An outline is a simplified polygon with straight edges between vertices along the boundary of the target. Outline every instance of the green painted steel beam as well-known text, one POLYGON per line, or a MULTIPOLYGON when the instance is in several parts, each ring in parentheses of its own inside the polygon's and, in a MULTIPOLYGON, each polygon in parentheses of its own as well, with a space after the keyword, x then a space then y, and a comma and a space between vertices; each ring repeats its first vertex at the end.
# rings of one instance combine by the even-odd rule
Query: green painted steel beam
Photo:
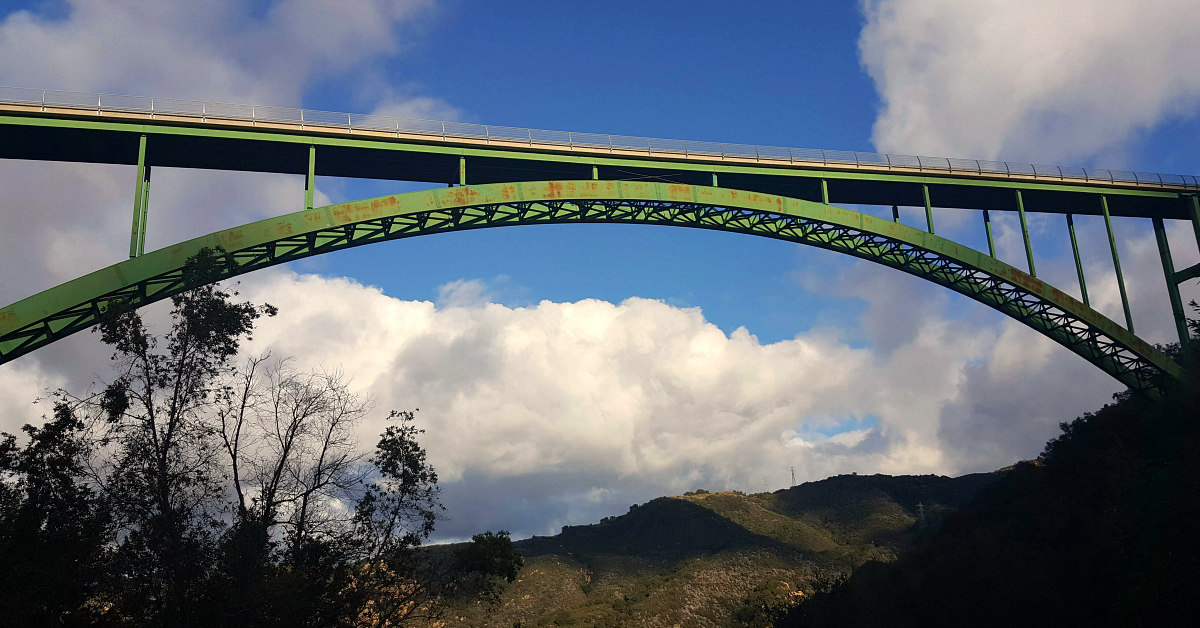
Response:
POLYGON ((1067 294, 1011 266, 971 248, 904 225, 835 206, 779 196, 724 188, 663 183, 583 180, 492 184, 429 190, 328 206, 259 221, 186 241, 95 272, 0 309, 0 364, 93 325, 113 306, 140 307, 188 289, 181 270, 187 259, 206 248, 224 251, 225 278, 310 256, 376 242, 461 230, 503 226, 569 223, 625 223, 691 227, 756 235, 829 249, 898 269, 954 290, 1020 321, 1066 347, 1135 390, 1155 395, 1166 377, 1179 377, 1183 370, 1173 360, 1127 330, 1067 294))
POLYGON ((463 186, 467 185, 466 162, 466 156, 460 156, 459 161, 459 185, 463 186))
POLYGON ((985 229, 986 237, 988 245, 989 255, 994 258, 996 257, 996 252, 991 223, 989 210, 983 210, 983 218, 985 229))
POLYGON ((129 258, 138 257, 138 245, 141 228, 143 195, 147 136, 142 133, 139 140, 136 176, 135 195, 132 222, 129 258))
POLYGON ((139 256, 145 253, 145 243, 147 227, 151 175, 152 167, 147 164, 144 169, 144 178, 142 188, 141 215, 137 251, 139 256))
POLYGON ((1194 194, 1190 196, 1190 216, 1195 235, 1197 242, 1198 248, 1200 248, 1200 195, 1194 194))
POLYGON ((592 179, 595 180, 599 180, 599 175, 598 166, 594 165, 593 165, 591 169, 592 171, 592 179))
POLYGON ((878 181, 990 187, 1058 192, 1072 192, 1167 199, 1181 198, 1180 192, 1083 184, 1053 183, 958 177, 950 173, 942 175, 913 172, 891 174, 832 169, 826 170, 780 163, 752 165, 715 164, 702 162, 691 162, 665 155, 650 159, 630 156, 609 157, 563 153, 536 148, 509 147, 495 148, 449 145, 398 138, 369 138, 332 135, 315 132, 311 135, 271 131, 266 129, 252 130, 199 127, 183 125, 113 122, 0 115, 0 125, 11 124, 177 135, 325 146, 434 153, 439 154, 506 158, 518 153, 522 159, 558 162, 706 171, 716 170, 723 173, 765 174, 805 178, 856 179, 878 181))
POLYGON ((821 181, 821 189, 822 203, 826 205, 830 204, 827 180, 823 178, 821 181))
POLYGON ((719 187, 718 180, 718 174, 714 171, 712 174, 712 187, 719 187))
POLYGON ((316 145, 310 145, 308 151, 308 159, 305 183, 305 209, 309 210, 313 209, 314 203, 315 179, 316 149, 316 145))
POLYGON ((1101 196, 1102 213, 1104 218, 1115 271, 1127 326, 1127 329, 1131 332, 1135 331, 1132 319, 1130 307, 1119 258, 1118 250, 1113 229, 1106 196, 1101 196))
POLYGON ((1178 287, 1178 283, 1174 281, 1175 272, 1164 223, 1159 217, 1152 220, 1165 278, 1174 319, 1181 347, 1187 348, 1189 341, 1189 334, 1187 321, 1178 287))
POLYGON ((1174 280, 1176 284, 1178 284, 1188 280, 1200 277, 1200 264, 1196 264, 1175 273, 1174 280))
POLYGON ((1066 219, 1077 273, 1079 286, 1084 304, 1090 306, 1090 302, 1085 281, 1084 269, 1081 260, 1072 214, 1066 214, 1066 219))
POLYGON ((924 202, 927 221, 927 229, 930 234, 935 234, 934 224, 928 184, 922 184, 922 193, 924 202))
MULTIPOLYGON (((665 155, 658 156, 610 155, 550 150, 536 147, 508 146, 474 146, 468 142, 453 144, 434 139, 422 141, 393 137, 346 136, 316 131, 309 134, 270 130, 262 127, 245 129, 204 127, 168 122, 123 122, 83 119, 4 115, 0 119, 0 125, 36 126, 171 136, 189 136, 283 144, 297 144, 500 159, 511 158, 549 162, 686 171, 777 176, 805 179, 831 179, 1004 189, 1136 197, 1151 199, 1178 199, 1184 195, 1180 192, 1139 188, 1124 188, 1102 183, 1056 183, 1012 180, 1001 176, 986 178, 949 173, 935 174, 920 172, 878 172, 816 168, 782 162, 754 164, 720 164, 665 155)), ((1064 214, 1052 207, 1042 211, 1064 214)))
POLYGON ((1024 205, 1022 193, 1020 189, 1015 191, 1016 203, 1019 215, 1023 240, 1027 258, 1028 270, 1030 275, 1036 277, 1036 270, 1034 258, 1024 205))

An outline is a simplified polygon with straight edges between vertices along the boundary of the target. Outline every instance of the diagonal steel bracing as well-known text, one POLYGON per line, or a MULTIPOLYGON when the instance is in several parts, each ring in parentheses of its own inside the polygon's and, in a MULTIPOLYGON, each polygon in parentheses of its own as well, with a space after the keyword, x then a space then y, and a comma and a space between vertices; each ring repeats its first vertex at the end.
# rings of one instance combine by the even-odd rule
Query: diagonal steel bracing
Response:
POLYGON ((720 188, 659 183, 592 180, 478 185, 404 194, 313 209, 218 232, 123 262, 0 309, 0 364, 93 325, 115 304, 140 307, 187 289, 181 270, 187 258, 206 247, 225 251, 224 277, 231 277, 289 261, 371 243, 460 230, 522 225, 573 223, 626 223, 679 226, 742 233, 804 244, 840 252, 907 272, 954 290, 1018 320, 1068 348, 1135 390, 1155 394, 1169 377, 1178 377, 1182 370, 1172 359, 1099 313, 1031 275, 963 245, 891 221, 829 205, 778 196, 720 188))

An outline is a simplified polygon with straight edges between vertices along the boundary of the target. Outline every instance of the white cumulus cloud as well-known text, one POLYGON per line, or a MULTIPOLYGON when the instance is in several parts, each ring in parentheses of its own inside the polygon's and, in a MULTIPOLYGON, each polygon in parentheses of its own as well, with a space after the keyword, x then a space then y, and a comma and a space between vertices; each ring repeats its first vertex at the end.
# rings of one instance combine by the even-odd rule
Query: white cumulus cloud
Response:
POLYGON ((276 0, 257 13, 251 3, 228 0, 193 2, 174 0, 66 0, 66 18, 48 17, 27 10, 11 12, 0 23, 0 84, 82 91, 103 91, 184 98, 222 99, 285 106, 298 105, 304 88, 313 81, 337 73, 360 69, 358 65, 400 51, 404 40, 396 30, 432 8, 431 0, 276 0))
MULTIPOLYGON (((455 109, 430 97, 407 97, 404 88, 380 85, 378 63, 405 50, 408 30, 436 9, 432 0, 279 0, 257 7, 234 0, 198 2, 151 0, 67 0, 56 15, 21 9, 0 17, 0 85, 232 101, 297 107, 308 88, 327 78, 363 75, 362 106, 396 113, 456 115, 455 109)), ((8 303, 127 257, 135 174, 132 167, 7 161, 0 164, 0 265, 22 268, 22 272, 0 275, 0 301, 8 303)), ((212 231, 302 208, 303 188, 301 177, 155 168, 151 187, 147 242, 149 250, 212 231)), ((329 201, 318 188, 317 203, 329 201)))
MULTIPOLYGON (((381 411, 359 434, 369 444, 382 429, 382 410, 419 408, 425 443, 446 487, 452 519, 441 532, 457 538, 488 527, 507 527, 524 534, 555 532, 562 523, 580 523, 618 512, 634 501, 695 488, 761 490, 764 476, 771 490, 786 485, 792 465, 802 481, 837 473, 953 473, 989 469, 1036 453, 1066 413, 1080 413, 1117 386, 1095 368, 1019 325, 977 325, 944 320, 938 307, 887 353, 849 345, 835 329, 814 328, 789 340, 764 344, 742 327, 726 335, 698 310, 635 297, 618 304, 596 300, 511 307, 477 299, 487 288, 479 281, 452 283, 442 293, 467 290, 472 297, 462 301, 403 301, 356 282, 277 270, 247 278, 245 295, 280 307, 281 316, 262 322, 248 351, 299 356, 311 365, 343 366, 359 390, 377 398, 381 411), (973 386, 984 392, 1021 387, 1036 394, 1034 402, 1018 394, 1019 407, 988 405, 963 392, 973 386), (1074 394, 1048 389, 1046 374, 1057 371, 1080 377, 1074 394), (1033 345, 1051 356, 1013 372, 1010 356, 1033 345), (985 449, 968 435, 986 428, 985 449)), ((843 282, 872 272, 895 280, 903 275, 888 269, 851 267, 843 282)), ((883 306, 904 307, 902 288, 883 298, 883 306)))
POLYGON ((883 107, 876 121, 872 139, 878 150, 901 153, 1049 162, 1085 160, 1119 148, 1129 140, 1172 117, 1194 115, 1200 102, 1200 74, 1194 67, 1200 56, 1200 14, 1191 0, 915 0, 863 0, 866 23, 858 39, 862 63, 876 85, 883 107))

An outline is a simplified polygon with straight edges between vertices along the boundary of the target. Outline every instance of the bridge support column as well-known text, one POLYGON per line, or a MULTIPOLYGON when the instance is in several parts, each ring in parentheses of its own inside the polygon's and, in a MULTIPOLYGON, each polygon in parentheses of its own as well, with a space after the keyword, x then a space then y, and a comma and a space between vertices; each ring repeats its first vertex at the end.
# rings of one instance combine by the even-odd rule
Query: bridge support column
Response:
POLYGON ((712 172, 712 187, 719 187, 718 180, 718 176, 716 172, 712 172))
POLYGON ((315 145, 309 145, 308 162, 305 187, 305 210, 312 210, 314 206, 315 172, 315 164, 316 154, 315 145))
POLYGON ((1023 197, 1020 190, 1015 191, 1016 202, 1020 219, 1023 239, 1026 252, 1029 272, 1031 276, 1036 277, 1036 270, 1029 232, 1027 224, 1027 220, 1023 202, 1023 197))
POLYGON ((929 192, 928 185, 922 185, 923 198, 924 202, 927 220, 928 232, 931 234, 935 234, 930 197, 929 192))
POLYGON ((893 222, 899 223, 899 213, 897 205, 893 205, 892 208, 893 222))
POLYGON ((1068 213, 1066 219, 1072 247, 1078 278, 1080 288, 1083 302, 1090 307, 1090 303, 1085 281, 1084 270, 1081 261, 1072 214, 1068 213))
POLYGON ((829 196, 828 191, 827 180, 823 179, 821 181, 821 185, 822 203, 828 205, 829 203, 829 196))
POLYGON ((598 167, 599 166, 593 165, 592 168, 592 179, 595 180, 599 180, 598 167))
POLYGON ((142 184, 142 197, 140 225, 138 239, 138 256, 145 254, 145 242, 148 218, 148 213, 151 173, 152 169, 150 165, 145 165, 144 172, 144 178, 142 184))
POLYGON ((1175 280, 1175 273, 1164 223, 1161 218, 1157 217, 1152 219, 1161 260, 1164 272, 1174 318, 1181 347, 1186 349, 1189 341, 1189 333, 1185 314, 1177 284, 1175 280))
POLYGON ((146 171, 145 160, 147 140, 146 134, 141 134, 139 141, 135 195, 132 222, 129 258, 138 257, 138 245, 142 227, 143 213, 143 200, 146 171))
POLYGON ((466 160, 465 156, 460 156, 459 165, 459 186, 466 186, 466 160))
POLYGON ((985 209, 983 212, 983 218, 989 251, 989 255, 995 259, 996 256, 995 246, 993 236, 989 211, 985 209))
POLYGON ((1111 222, 1111 218, 1107 201, 1106 195, 1101 195, 1101 204, 1114 265, 1128 330, 1133 333, 1134 328, 1130 311, 1129 303, 1120 264, 1118 251, 1111 222))
POLYGON ((1193 194, 1190 199, 1191 207, 1191 219, 1197 241, 1198 247, 1200 247, 1200 195, 1193 194))

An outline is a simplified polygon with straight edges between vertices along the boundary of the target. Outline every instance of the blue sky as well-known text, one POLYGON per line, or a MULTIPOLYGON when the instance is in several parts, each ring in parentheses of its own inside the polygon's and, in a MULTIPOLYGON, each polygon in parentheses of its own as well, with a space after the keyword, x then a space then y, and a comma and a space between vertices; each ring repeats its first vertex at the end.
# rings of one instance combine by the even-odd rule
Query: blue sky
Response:
MULTIPOLYGON (((855 39, 863 18, 856 3, 753 2, 733 13, 722 3, 662 2, 613 2, 586 11, 570 3, 452 3, 437 9, 400 56, 383 64, 382 74, 404 77, 400 88, 437 97, 461 111, 461 119, 474 122, 631 135, 870 151, 870 132, 879 100, 858 62, 855 39)), ((791 277, 796 269, 816 264, 830 269, 844 262, 838 255, 734 235, 649 227, 571 226, 467 233, 330 255, 305 268, 357 278, 402 298, 435 298, 437 286, 462 278, 502 279, 493 291, 499 301, 514 305, 595 298, 618 302, 630 296, 663 299, 680 306, 701 307, 707 318, 728 332, 743 325, 766 342, 789 338, 826 317, 854 316, 862 304, 804 292, 791 277), (399 274, 382 261, 399 255, 410 261, 399 274)), ((337 110, 369 110, 371 102, 356 99, 352 77, 333 77, 304 94, 304 106, 337 110)), ((339 201, 411 188, 347 181, 329 185, 339 201)))
MULTIPOLYGON (((857 2, 757 2, 729 12, 725 3, 665 2, 615 2, 590 12, 569 3, 489 3, 449 2, 432 11, 429 21, 405 33, 413 38, 396 57, 381 64, 381 75, 403 77, 395 87, 412 96, 432 96, 456 108, 459 119, 478 123, 772 145, 872 151, 871 129, 881 106, 880 97, 860 61, 857 38, 865 17, 857 2)), ((733 235, 651 227, 571 226, 467 233, 336 254, 301 266, 300 270, 354 277, 401 298, 435 298, 436 287, 460 278, 479 278, 493 284, 492 297, 509 305, 597 298, 617 302, 632 295, 703 309, 707 318, 728 332, 743 325, 766 343, 788 338, 819 323, 857 317, 864 307, 860 301, 802 289, 794 275, 817 267, 828 273, 851 262, 840 255, 733 235), (402 273, 381 262, 399 255, 409 260, 402 273)), ((1179 116, 1131 138, 1119 151, 1069 163, 1164 172, 1192 172, 1200 159, 1200 143, 1178 141, 1184 137, 1200 137, 1200 117, 1179 116)), ((373 105, 350 74, 319 81, 303 94, 304 107, 366 111, 373 105)), ((394 182, 322 181, 334 200, 348 200, 424 187, 394 182)), ((1048 224, 1034 248, 1044 267, 1069 264, 1065 225, 1048 224)), ((987 243, 976 212, 953 235, 983 250, 987 243)), ((904 210, 903 221, 922 228, 925 219, 918 207, 904 210)), ((1034 149, 1000 158, 1048 161, 1034 149)), ((955 308, 984 308, 954 296, 955 308)), ((1006 260, 1023 267, 1023 256, 1006 260)))
MULTIPOLYGON (((384 72, 404 77, 404 86, 442 99, 463 110, 465 120, 544 128, 560 128, 663 137, 701 137, 732 142, 836 145, 868 151, 870 128, 878 102, 870 81, 859 69, 855 42, 862 19, 856 3, 751 2, 732 12, 721 2, 617 2, 585 9, 571 3, 524 2, 506 3, 453 2, 438 8, 403 54, 384 64, 384 72)), ((355 90, 352 81, 334 79, 306 96, 306 105, 343 107, 353 104, 344 95, 355 90)))
MULTIPOLYGON (((786 485, 793 465, 802 481, 843 473, 961 473, 993 469, 1037 454, 1060 422, 1101 406, 1120 386, 1076 356, 983 306, 897 272, 825 251, 740 235, 662 227, 573 225, 507 228, 439 235, 343 251, 242 278, 243 295, 282 307, 245 351, 298 356, 306 366, 341 367, 381 409, 419 407, 431 458, 440 470, 450 515, 440 538, 460 538, 489 527, 536 535, 621 512, 631 503, 697 488, 755 490, 786 485)), ((1199 18, 1185 0, 1082 0, 791 2, 486 3, 461 0, 264 0, 259 1, 68 0, 0 3, 0 85, 219 100, 615 134, 1200 173, 1199 18)), ((0 261, 23 272, 0 273, 0 300, 8 303, 121 259, 125 255, 134 175, 130 167, 0 162, 0 261)), ((304 200, 300 177, 155 169, 147 248, 297 209, 304 200)), ((81 388, 106 377, 108 353, 91 334, 81 334, 0 368, 0 431, 37 419, 41 408, 26 403, 47 387, 81 388)), ((1174 334, 1153 236, 1147 221, 1114 219, 1139 334, 1157 343, 1174 334)), ((1114 320, 1123 320, 1103 223, 1083 216, 1076 221, 1093 304, 1114 320)), ((1030 214, 1039 276, 1075 294, 1075 272, 1062 215, 1030 214)), ((333 202, 420 189, 420 184, 319 177, 318 201, 333 202)), ((983 226, 977 212, 936 209, 937 233, 985 250, 983 226)), ((1024 268, 1024 253, 1015 216, 993 215, 1000 258, 1024 268)), ((1177 268, 1200 261, 1191 226, 1170 224, 1177 268)), ((902 207, 902 222, 922 228, 923 210, 902 207)), ((376 416, 360 428, 365 443, 382 429, 376 416)))

